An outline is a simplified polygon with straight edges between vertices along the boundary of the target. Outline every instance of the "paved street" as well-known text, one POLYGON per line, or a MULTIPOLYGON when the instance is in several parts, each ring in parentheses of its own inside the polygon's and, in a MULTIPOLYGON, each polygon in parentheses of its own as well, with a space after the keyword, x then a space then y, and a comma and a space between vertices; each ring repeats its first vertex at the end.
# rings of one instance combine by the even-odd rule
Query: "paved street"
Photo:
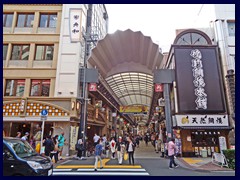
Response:
MULTIPOLYGON (((90 157, 85 160, 78 160, 74 157, 72 157, 63 161, 59 161, 55 166, 53 174, 55 176, 65 176, 80 175, 89 176, 87 175, 96 176, 105 175, 114 176, 235 176, 235 171, 229 171, 229 169, 221 168, 216 167, 212 172, 208 169, 196 169, 197 164, 194 166, 186 165, 181 158, 175 161, 181 166, 172 170, 168 168, 169 159, 164 158, 160 158, 160 154, 155 152, 151 144, 147 148, 144 144, 140 144, 140 148, 136 148, 135 157, 135 165, 129 165, 127 161, 123 161, 123 165, 118 165, 117 159, 106 159, 108 158, 103 159, 103 169, 99 169, 96 173, 94 170, 94 157, 90 157)), ((204 163, 201 157, 198 161, 204 163)), ((98 167, 100 167, 100 163, 98 163, 98 167)))

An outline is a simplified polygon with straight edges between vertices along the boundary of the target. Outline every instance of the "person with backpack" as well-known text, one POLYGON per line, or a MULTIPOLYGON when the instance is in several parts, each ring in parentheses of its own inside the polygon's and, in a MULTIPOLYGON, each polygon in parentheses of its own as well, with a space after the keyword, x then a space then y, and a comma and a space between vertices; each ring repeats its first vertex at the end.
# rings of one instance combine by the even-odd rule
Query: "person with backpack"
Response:
POLYGON ((94 169, 95 167, 94 171, 98 171, 97 170, 98 159, 100 162, 100 169, 104 168, 103 167, 102 161, 101 157, 103 148, 102 145, 102 141, 100 138, 97 142, 96 146, 95 147, 95 162, 94 169))

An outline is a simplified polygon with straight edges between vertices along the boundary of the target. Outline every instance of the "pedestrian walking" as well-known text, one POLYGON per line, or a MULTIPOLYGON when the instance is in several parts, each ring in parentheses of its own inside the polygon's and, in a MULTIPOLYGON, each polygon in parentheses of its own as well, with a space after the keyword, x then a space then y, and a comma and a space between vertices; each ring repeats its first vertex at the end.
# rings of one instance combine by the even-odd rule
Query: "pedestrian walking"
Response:
POLYGON ((173 165, 172 167, 173 164, 175 168, 179 166, 179 165, 176 164, 174 159, 176 158, 174 157, 176 152, 176 150, 175 139, 173 138, 169 141, 168 146, 168 155, 170 159, 169 168, 169 169, 173 169, 173 165))
POLYGON ((94 144, 94 148, 97 144, 99 139, 100 139, 100 135, 99 137, 95 132, 95 134, 93 138, 94 144))
POLYGON ((51 135, 48 135, 46 139, 43 144, 44 147, 45 145, 45 155, 50 157, 50 152, 54 150, 54 145, 53 141, 51 137, 51 135))
POLYGON ((119 136, 118 141, 116 144, 117 156, 119 164, 120 165, 122 165, 123 157, 125 150, 125 145, 123 141, 122 142, 122 137, 120 137, 119 136))
POLYGON ((23 141, 27 141, 28 139, 29 133, 27 131, 25 134, 21 139, 23 141))
POLYGON ((101 156, 102 152, 102 142, 101 141, 103 140, 99 139, 96 145, 95 150, 95 163, 94 167, 95 169, 93 170, 97 171, 97 169, 98 159, 100 162, 100 169, 104 168, 103 167, 101 156))
POLYGON ((61 132, 61 133, 58 138, 58 142, 59 156, 60 156, 59 159, 62 160, 62 153, 64 145, 64 144, 66 140, 64 136, 64 132, 61 132))
POLYGON ((59 154, 58 149, 59 151, 58 146, 58 135, 55 135, 52 139, 52 140, 54 144, 54 148, 50 153, 50 158, 51 158, 53 162, 57 163, 58 161, 58 152, 59 154))
POLYGON ((21 138, 21 132, 17 132, 17 134, 16 138, 21 138))
POLYGON ((84 150, 84 147, 83 140, 80 138, 77 143, 78 144, 77 149, 78 153, 77 154, 77 158, 83 160, 82 154, 84 150))
POLYGON ((110 157, 109 156, 110 142, 109 144, 108 138, 105 143, 105 148, 106 154, 106 158, 110 157))
POLYGON ((36 147, 36 142, 34 138, 34 136, 31 136, 29 143, 34 150, 36 147))
POLYGON ((128 137, 128 141, 126 147, 127 152, 128 152, 129 163, 131 166, 131 162, 134 166, 134 158, 135 144, 134 145, 133 141, 131 137, 128 137))
POLYGON ((149 138, 147 133, 144 138, 144 140, 147 147, 148 145, 149 138))
POLYGON ((112 155, 111 154, 111 159, 115 159, 116 145, 116 143, 113 136, 110 142, 110 148, 112 155))

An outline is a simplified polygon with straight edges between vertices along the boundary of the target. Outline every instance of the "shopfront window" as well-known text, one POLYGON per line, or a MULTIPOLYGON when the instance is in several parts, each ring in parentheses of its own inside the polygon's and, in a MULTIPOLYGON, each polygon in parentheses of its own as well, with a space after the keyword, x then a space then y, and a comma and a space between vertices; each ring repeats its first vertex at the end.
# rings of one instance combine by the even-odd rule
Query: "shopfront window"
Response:
POLYGON ((193 131, 191 135, 192 143, 193 147, 197 147, 212 146, 218 146, 218 137, 220 133, 221 132, 215 131, 193 131))

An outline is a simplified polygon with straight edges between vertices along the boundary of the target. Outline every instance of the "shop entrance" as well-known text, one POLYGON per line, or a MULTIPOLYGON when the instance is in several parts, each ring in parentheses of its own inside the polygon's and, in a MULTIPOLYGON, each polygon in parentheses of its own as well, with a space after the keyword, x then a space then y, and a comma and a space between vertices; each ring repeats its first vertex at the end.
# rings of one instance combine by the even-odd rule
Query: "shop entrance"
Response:
POLYGON ((30 133, 31 128, 31 124, 29 123, 25 123, 13 122, 12 125, 11 133, 10 135, 11 137, 15 137, 17 136, 17 132, 21 132, 22 136, 27 132, 30 133))

